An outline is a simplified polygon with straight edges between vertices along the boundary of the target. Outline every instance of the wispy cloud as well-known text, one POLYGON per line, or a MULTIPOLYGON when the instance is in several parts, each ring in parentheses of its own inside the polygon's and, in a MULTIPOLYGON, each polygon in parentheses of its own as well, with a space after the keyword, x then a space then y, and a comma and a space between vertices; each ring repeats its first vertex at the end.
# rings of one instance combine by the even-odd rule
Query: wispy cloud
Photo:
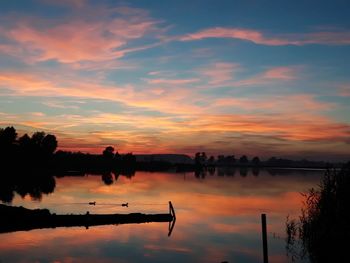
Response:
POLYGON ((283 96, 281 95, 275 95, 255 97, 241 98, 243 97, 234 98, 230 97, 214 99, 209 108, 213 111, 217 110, 221 108, 226 108, 242 110, 247 111, 254 112, 275 113, 291 114, 291 116, 298 114, 304 114, 306 110, 308 112, 318 113, 321 111, 328 111, 332 109, 336 108, 336 104, 328 102, 323 102, 316 100, 315 95, 307 94, 287 94, 283 96))
POLYGON ((212 64, 205 68, 199 69, 198 73, 202 75, 207 78, 208 78, 208 83, 212 85, 218 85, 226 83, 234 78, 234 74, 241 69, 239 64, 230 63, 224 62, 217 62, 212 64))
POLYGON ((237 63, 217 62, 209 65, 209 66, 202 68, 196 70, 196 73, 203 77, 202 81, 206 83, 203 87, 213 88, 226 86, 227 87, 256 86, 264 86, 274 84, 283 83, 299 79, 299 77, 302 66, 285 66, 271 67, 264 70, 260 73, 255 74, 250 76, 246 74, 243 78, 240 73, 248 71, 241 65, 237 63))
POLYGON ((298 78, 299 67, 291 66, 289 67, 274 67, 270 68, 263 72, 251 77, 245 78, 247 79, 242 79, 232 83, 232 85, 237 86, 260 86, 270 84, 274 82, 284 82, 294 80, 298 78))
POLYGON ((208 38, 227 38, 236 39, 253 42, 253 43, 258 44, 272 46, 297 45, 317 44, 326 45, 350 45, 350 31, 338 31, 334 32, 330 31, 316 32, 297 34, 291 34, 275 35, 269 34, 269 35, 257 30, 240 28, 213 27, 199 31, 195 33, 191 33, 183 36, 178 39, 181 41, 187 41, 200 40, 208 38))
POLYGON ((200 80, 196 78, 186 79, 165 79, 159 78, 157 79, 146 79, 146 82, 150 84, 157 84, 174 85, 182 85, 194 83, 199 82, 200 80))
POLYGON ((262 75, 262 77, 266 79, 272 79, 291 80, 296 79, 296 68, 292 67, 275 67, 265 71, 262 75))
POLYGON ((23 96, 58 97, 85 98, 118 102, 131 107, 146 108, 166 113, 173 113, 190 112, 197 113, 202 111, 202 107, 194 105, 197 98, 193 97, 192 91, 185 88, 169 89, 165 89, 160 91, 155 87, 151 87, 141 92, 137 90, 131 85, 122 85, 120 86, 88 81, 81 78, 77 78, 71 81, 66 80, 62 83, 58 80, 54 79, 49 76, 46 78, 32 74, 26 74, 15 72, 0 72, 0 87, 6 87, 9 91, 8 96, 23 96))
POLYGON ((350 97, 350 83, 348 84, 343 84, 339 86, 338 90, 338 94, 339 96, 350 97))
POLYGON ((257 44, 271 45, 274 46, 292 44, 297 44, 297 42, 290 42, 290 41, 277 38, 269 38, 265 37, 262 33, 256 30, 247 29, 233 28, 216 27, 214 28, 205 29, 196 33, 188 34, 180 38, 181 41, 188 41, 199 40, 207 38, 231 38, 244 40, 253 42, 257 44))
POLYGON ((76 105, 69 105, 70 103, 54 100, 48 100, 41 103, 46 106, 51 108, 68 109, 77 109, 81 108, 76 104, 80 104, 85 102, 77 102, 73 103, 76 105))

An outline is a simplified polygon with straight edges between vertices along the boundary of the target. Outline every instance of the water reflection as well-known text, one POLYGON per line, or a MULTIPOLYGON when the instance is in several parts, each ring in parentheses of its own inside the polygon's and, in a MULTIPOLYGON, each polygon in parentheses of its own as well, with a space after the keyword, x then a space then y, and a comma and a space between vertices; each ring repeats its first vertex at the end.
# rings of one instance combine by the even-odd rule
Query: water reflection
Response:
POLYGON ((4 203, 11 203, 16 194, 24 198, 28 195, 34 200, 41 201, 43 194, 49 194, 53 192, 56 186, 56 182, 55 177, 39 173, 34 175, 30 174, 19 175, 17 174, 11 174, 11 176, 6 175, 1 178, 0 191, 0 200, 4 203))
POLYGON ((264 170, 254 171, 249 169, 242 172, 238 169, 221 168, 214 171, 210 170, 197 173, 153 173, 139 172, 131 178, 114 174, 96 176, 90 175, 83 177, 67 177, 57 178, 55 192, 42 198, 41 202, 14 194, 13 204, 33 208, 48 208, 55 213, 84 213, 88 210, 92 213, 157 213, 166 211, 169 199, 173 202, 177 215, 176 228, 169 239, 167 235, 169 229, 163 224, 153 223, 142 225, 127 225, 94 227, 87 229, 80 228, 38 230, 0 235, 7 243, 0 243, 0 260, 17 262, 23 259, 29 261, 59 261, 90 262, 100 260, 107 262, 217 262, 225 261, 232 262, 261 262, 262 256, 260 227, 260 213, 268 214, 268 234, 270 262, 286 262, 284 236, 286 215, 297 216, 299 212, 301 197, 299 193, 317 184, 322 171, 309 171, 305 172, 292 170, 270 171, 264 170), (97 206, 88 206, 89 201, 96 201, 97 206), (129 207, 117 205, 128 201, 129 207))

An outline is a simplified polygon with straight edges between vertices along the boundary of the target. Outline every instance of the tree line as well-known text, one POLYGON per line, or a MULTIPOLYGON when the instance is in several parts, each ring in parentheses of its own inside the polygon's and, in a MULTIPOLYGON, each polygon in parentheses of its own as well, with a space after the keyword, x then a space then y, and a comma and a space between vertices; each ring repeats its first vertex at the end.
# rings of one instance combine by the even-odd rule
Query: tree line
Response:
POLYGON ((246 155, 242 155, 239 159, 236 159, 235 155, 226 155, 228 156, 222 155, 218 155, 216 159, 213 155, 208 158, 205 152, 196 152, 194 160, 196 165, 199 166, 216 166, 214 165, 223 166, 228 166, 238 164, 242 165, 246 165, 250 164, 255 166, 259 166, 261 162, 259 157, 256 156, 250 160, 248 158, 246 155))
MULTIPOLYGON (((10 170, 48 170, 63 173, 69 171, 94 172, 103 172, 115 170, 123 170, 124 173, 129 174, 136 170, 145 170, 149 171, 166 170, 170 168, 174 168, 174 164, 166 161, 136 162, 136 156, 131 153, 121 154, 111 146, 107 146, 100 154, 94 154, 56 150, 58 145, 57 136, 43 132, 34 132, 30 137, 27 133, 19 137, 14 127, 0 128, 0 158, 3 164, 2 168, 10 170)), ((305 167, 324 168, 330 165, 324 162, 317 162, 305 160, 291 160, 273 157, 263 162, 257 155, 250 160, 247 155, 243 155, 238 158, 234 155, 218 155, 216 158, 213 156, 208 157, 205 152, 197 152, 194 157, 194 164, 176 164, 175 168, 179 170, 186 170, 191 171, 207 167, 226 166, 276 167, 305 167)))
POLYGON ((19 137, 16 128, 12 127, 0 128, 0 158, 2 162, 2 169, 13 172, 34 171, 43 171, 47 174, 51 172, 69 171, 73 170, 85 172, 90 171, 109 171, 118 168, 127 169, 125 168, 135 167, 136 157, 131 153, 121 155, 111 146, 106 147, 101 154, 87 154, 79 152, 56 151, 58 144, 56 136, 51 134, 47 134, 43 131, 35 132, 30 136, 26 133, 19 137))
POLYGON ((211 155, 209 158, 205 152, 197 152, 194 157, 195 167, 210 167, 231 166, 235 166, 266 167, 277 167, 300 168, 325 168, 333 166, 341 167, 341 163, 336 164, 332 164, 322 161, 312 161, 303 159, 301 160, 294 160, 286 159, 282 158, 272 157, 264 161, 257 156, 250 159, 245 155, 243 155, 238 158, 234 155, 225 155, 227 156, 221 154, 216 157, 211 155))

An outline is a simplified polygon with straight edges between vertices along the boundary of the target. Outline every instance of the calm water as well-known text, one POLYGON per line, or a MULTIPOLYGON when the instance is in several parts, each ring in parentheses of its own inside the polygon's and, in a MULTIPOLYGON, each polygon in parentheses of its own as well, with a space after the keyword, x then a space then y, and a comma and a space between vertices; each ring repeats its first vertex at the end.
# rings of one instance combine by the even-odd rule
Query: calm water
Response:
POLYGON ((172 201, 176 211, 177 220, 172 234, 168 238, 168 223, 157 223, 99 226, 86 229, 82 227, 47 229, 0 234, 0 262, 174 262, 262 262, 262 251, 260 213, 267 213, 269 256, 270 262, 288 262, 285 247, 285 224, 287 214, 296 217, 300 214, 302 197, 300 193, 318 184, 323 171, 280 170, 272 174, 264 170, 255 175, 250 171, 246 174, 238 171, 221 171, 211 175, 201 176, 190 173, 156 173, 138 172, 131 178, 121 176, 114 178, 112 184, 106 185, 100 176, 70 177, 57 178, 54 193, 43 196, 41 200, 32 200, 29 195, 23 199, 16 194, 12 205, 22 205, 28 208, 49 208, 51 212, 62 213, 129 213, 133 212, 160 213, 168 212, 168 200, 172 201), (97 206, 88 206, 89 201, 96 201, 97 206), (124 202, 130 203, 128 208, 119 206, 124 202))

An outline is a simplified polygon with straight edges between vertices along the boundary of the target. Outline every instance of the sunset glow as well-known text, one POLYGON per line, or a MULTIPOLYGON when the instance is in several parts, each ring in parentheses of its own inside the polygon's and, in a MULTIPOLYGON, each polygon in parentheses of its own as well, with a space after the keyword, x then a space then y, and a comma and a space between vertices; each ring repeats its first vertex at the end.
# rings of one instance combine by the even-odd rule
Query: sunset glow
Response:
MULTIPOLYGON (((260 155, 263 159, 274 156, 342 161, 348 159, 350 152, 350 21, 348 17, 350 5, 344 1, 293 4, 280 1, 271 1, 262 6, 256 1, 145 1, 93 1, 85 0, 65 1, 43 0, 15 1, 0 2, 0 127, 15 126, 20 135, 40 130, 57 135, 59 149, 66 150, 100 153, 105 146, 112 145, 120 152, 147 153, 183 153, 193 156, 196 151, 204 151, 210 154, 260 155)), ((245 200, 253 205, 255 200, 245 200)), ((233 205, 234 200, 225 199, 233 205)), ((215 225, 219 231, 222 225, 215 225)))

